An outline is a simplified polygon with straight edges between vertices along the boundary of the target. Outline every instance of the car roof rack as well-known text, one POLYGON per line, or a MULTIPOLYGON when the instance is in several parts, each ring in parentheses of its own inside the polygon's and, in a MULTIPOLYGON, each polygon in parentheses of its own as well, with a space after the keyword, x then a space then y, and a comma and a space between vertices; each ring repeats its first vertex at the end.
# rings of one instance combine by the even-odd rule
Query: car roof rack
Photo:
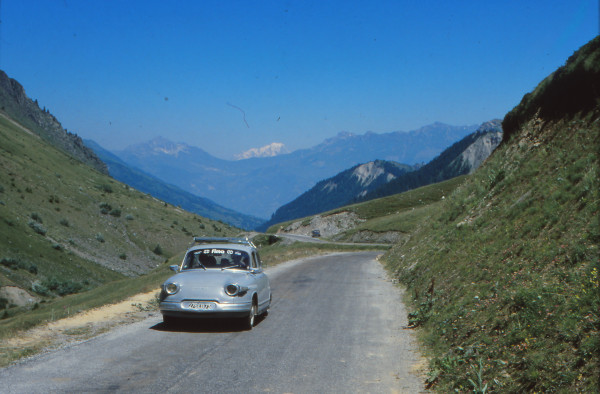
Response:
POLYGON ((247 245, 256 248, 256 247, 252 241, 250 241, 248 237, 243 238, 223 237, 194 237, 192 242, 189 247, 194 246, 198 244, 219 243, 230 243, 234 244, 247 245))

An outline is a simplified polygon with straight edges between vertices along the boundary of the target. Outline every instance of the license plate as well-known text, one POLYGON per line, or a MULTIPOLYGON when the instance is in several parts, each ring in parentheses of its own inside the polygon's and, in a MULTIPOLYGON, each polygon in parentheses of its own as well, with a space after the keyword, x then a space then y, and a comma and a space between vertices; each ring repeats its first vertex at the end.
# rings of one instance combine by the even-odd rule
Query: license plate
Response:
POLYGON ((195 310, 204 310, 202 311, 209 310, 213 310, 216 308, 216 304, 211 302, 184 302, 183 305, 184 308, 195 310))

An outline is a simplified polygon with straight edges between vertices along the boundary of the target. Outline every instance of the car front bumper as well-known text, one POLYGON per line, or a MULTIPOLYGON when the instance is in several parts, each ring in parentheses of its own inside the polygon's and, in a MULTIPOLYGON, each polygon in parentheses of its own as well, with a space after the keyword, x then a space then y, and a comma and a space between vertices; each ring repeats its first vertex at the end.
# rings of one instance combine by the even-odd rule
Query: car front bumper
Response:
POLYGON ((212 309, 208 310, 198 310, 187 307, 186 301, 178 302, 172 302, 164 301, 160 303, 159 310, 164 316, 193 318, 224 318, 245 317, 250 313, 252 302, 244 303, 225 303, 211 302, 216 306, 212 309))

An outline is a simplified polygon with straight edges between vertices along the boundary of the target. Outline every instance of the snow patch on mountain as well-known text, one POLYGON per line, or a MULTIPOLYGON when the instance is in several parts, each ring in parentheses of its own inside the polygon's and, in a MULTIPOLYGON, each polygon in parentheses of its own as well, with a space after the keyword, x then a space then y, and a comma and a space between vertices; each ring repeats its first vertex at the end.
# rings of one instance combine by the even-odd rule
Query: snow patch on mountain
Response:
POLYGON ((143 156, 153 156, 163 154, 177 158, 180 153, 187 153, 190 148, 187 144, 173 142, 163 137, 157 137, 147 142, 131 146, 128 149, 132 150, 143 156))
POLYGON ((235 156, 236 159, 239 160, 252 158, 269 157, 273 157, 290 152, 284 147, 286 146, 282 143, 274 142, 270 144, 259 148, 253 148, 235 156))

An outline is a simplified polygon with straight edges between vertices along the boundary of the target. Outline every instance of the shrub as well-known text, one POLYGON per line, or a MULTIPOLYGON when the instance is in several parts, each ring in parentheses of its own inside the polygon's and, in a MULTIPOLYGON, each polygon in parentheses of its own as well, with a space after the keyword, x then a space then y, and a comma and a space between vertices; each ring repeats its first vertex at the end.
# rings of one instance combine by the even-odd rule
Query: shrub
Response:
POLYGON ((44 280, 40 283, 35 281, 31 289, 39 294, 46 295, 50 292, 52 292, 60 296, 76 293, 83 289, 83 285, 81 283, 70 280, 64 280, 53 277, 54 278, 48 278, 44 280))
POLYGON ((268 246, 273 245, 280 241, 280 238, 272 234, 268 235, 264 234, 266 235, 260 235, 256 236, 251 240, 259 247, 268 246))
POLYGON ((69 221, 66 219, 64 218, 60 220, 60 224, 66 227, 69 227, 70 225, 69 221))
POLYGON ((18 268, 19 261, 17 259, 11 258, 3 258, 0 260, 0 264, 8 268, 15 270, 18 268))
POLYGON ((95 237, 98 242, 103 243, 105 242, 105 240, 102 234, 101 233, 97 233, 95 237))
POLYGON ((38 270, 36 265, 31 263, 14 258, 2 258, 0 261, 0 265, 2 265, 13 270, 22 269, 26 270, 33 274, 37 274, 38 270))
POLYGON ((128 213, 125 217, 126 220, 130 221, 134 220, 134 219, 133 215, 129 214, 128 213))
POLYGON ((38 271, 37 266, 34 264, 32 264, 30 263, 27 268, 28 271, 33 274, 37 275, 38 271))
POLYGON ((30 218, 41 224, 43 224, 43 221, 40 215, 36 212, 32 212, 30 216, 30 218))
POLYGON ((32 285, 31 290, 36 293, 41 295, 45 296, 49 295, 50 292, 48 288, 43 284, 39 281, 35 281, 32 285))
POLYGON ((125 260, 127 259, 127 255, 125 253, 121 253, 119 256, 120 259, 125 260))
POLYGON ((35 232, 41 235, 45 235, 47 232, 47 230, 39 223, 35 221, 30 221, 28 224, 35 232))
POLYGON ((112 209, 111 205, 105 202, 103 202, 99 204, 100 209, 102 214, 108 214, 112 209))
POLYGON ((160 245, 161 244, 157 244, 153 251, 156 255, 160 255, 159 256, 163 254, 163 251, 160 245))
POLYGON ((117 208, 116 208, 112 210, 108 213, 112 216, 116 217, 120 217, 121 215, 121 210, 117 208))
POLYGON ((99 186, 99 188, 100 190, 106 193, 112 193, 113 191, 112 187, 108 184, 103 184, 99 186))

